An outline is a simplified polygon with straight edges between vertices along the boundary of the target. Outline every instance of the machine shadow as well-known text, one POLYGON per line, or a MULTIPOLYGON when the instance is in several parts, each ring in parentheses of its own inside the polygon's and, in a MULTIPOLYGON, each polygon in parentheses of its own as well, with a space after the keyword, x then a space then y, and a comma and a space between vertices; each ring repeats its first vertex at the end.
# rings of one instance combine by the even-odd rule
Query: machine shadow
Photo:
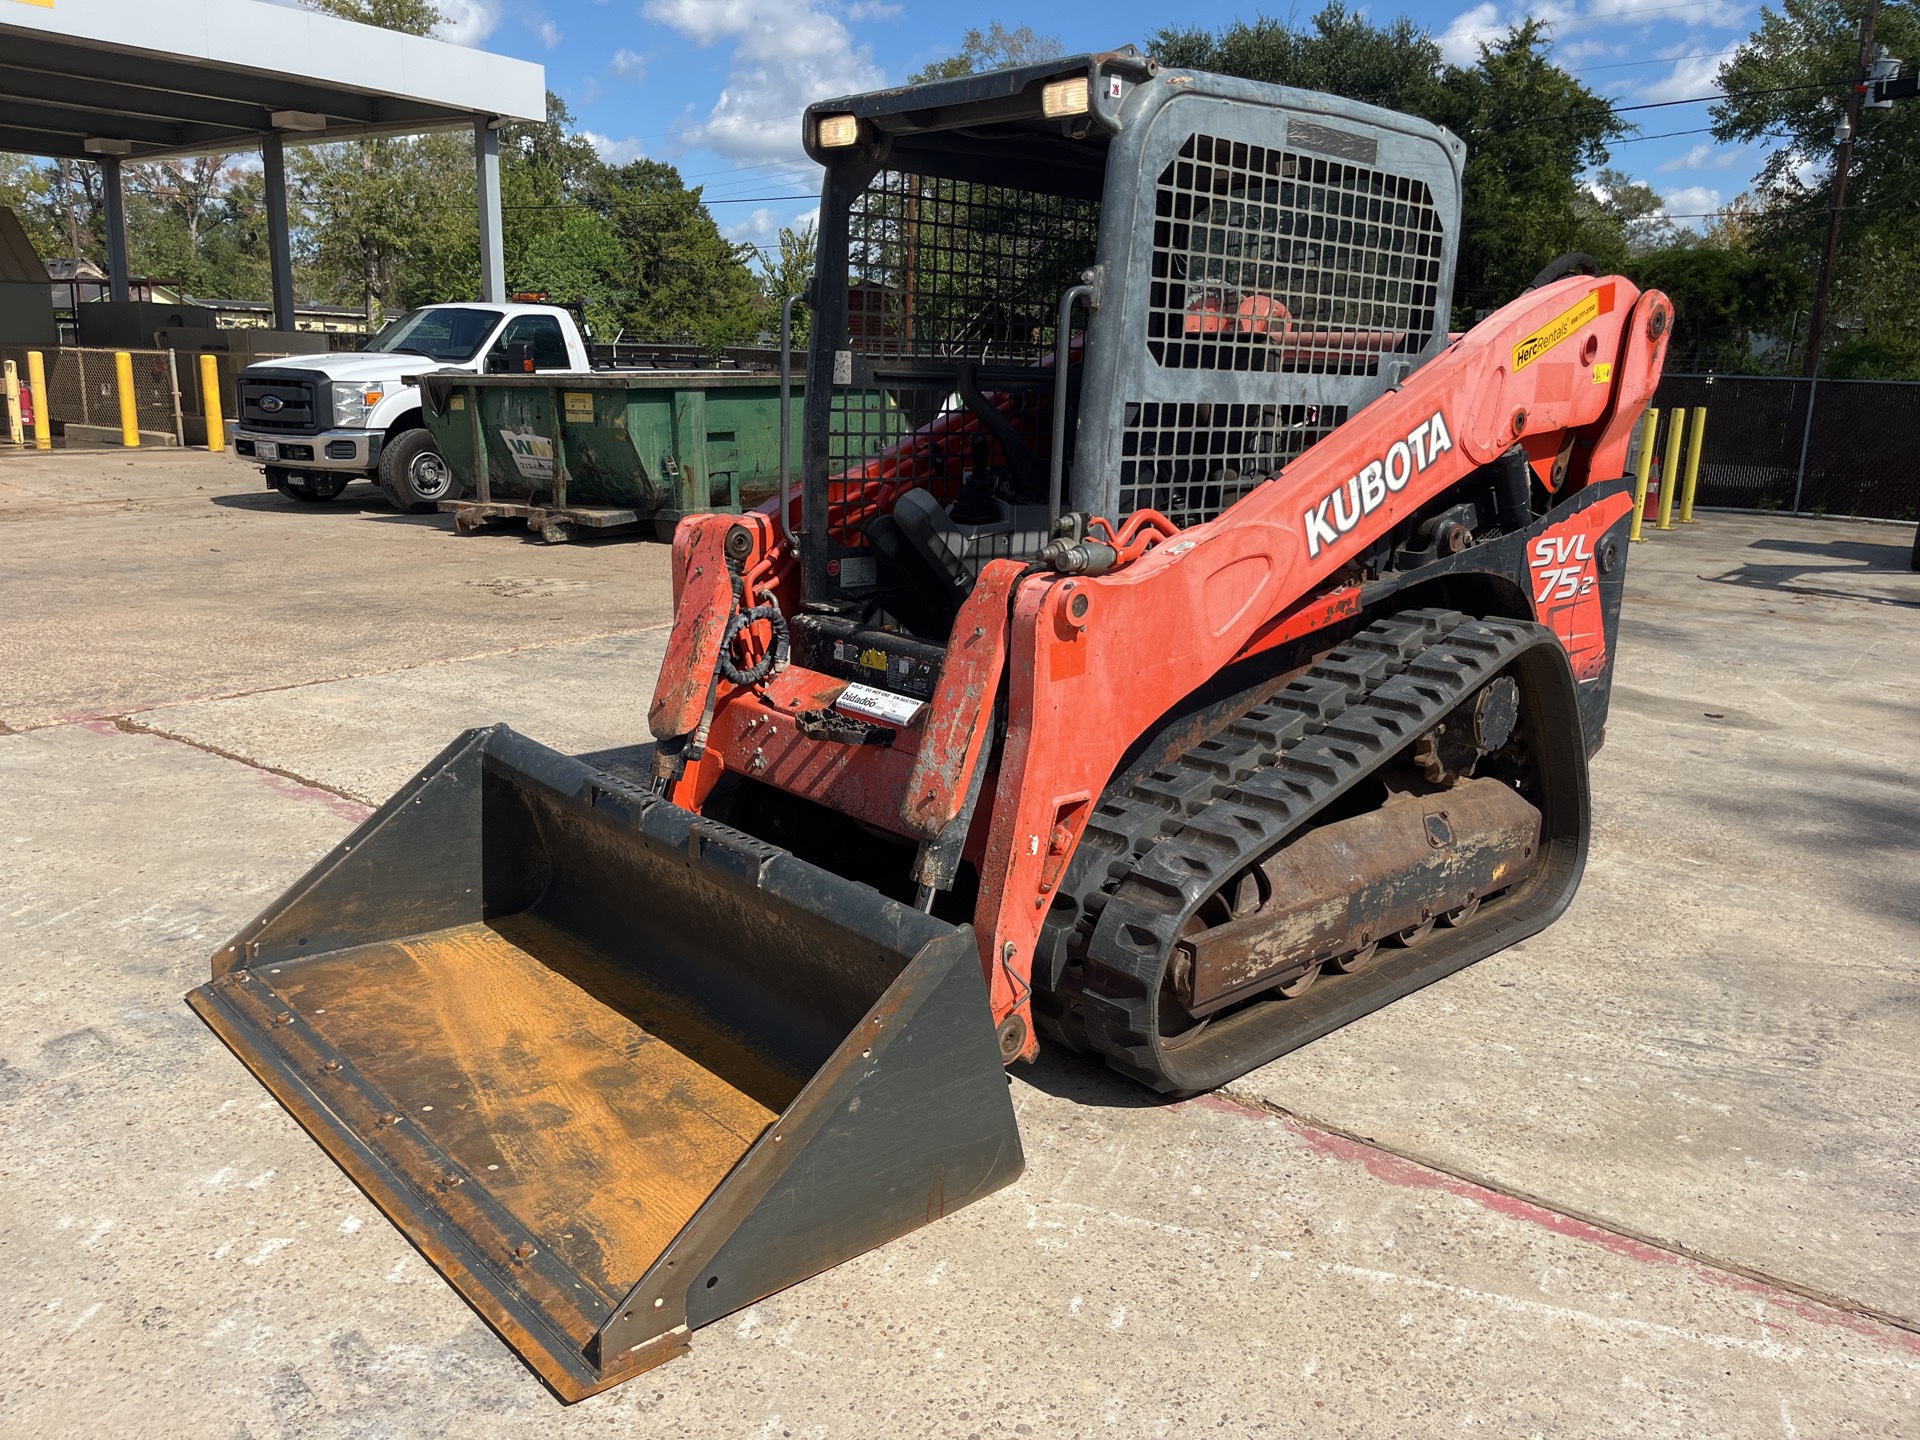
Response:
POLYGON ((1906 572, 1909 549, 1898 543, 1879 543, 1845 540, 1815 542, 1768 537, 1751 542, 1747 548, 1830 559, 1860 561, 1867 569, 1906 572))
POLYGON ((209 503, 228 510, 329 517, 344 520, 369 520, 384 523, 450 529, 438 513, 416 514, 396 512, 378 493, 365 495, 346 494, 334 501, 306 504, 288 500, 277 492, 264 489, 259 490, 207 496, 209 503))
MULTIPOLYGON (((1886 567, 1849 565, 1826 566, 1746 564, 1719 575, 1702 574, 1698 578, 1709 583, 1795 595, 1909 609, 1920 609, 1920 598, 1908 599, 1896 596, 1860 593, 1820 583, 1818 576, 1853 577, 1907 572, 1907 566, 1903 563, 1886 567)), ((1884 547, 1864 547, 1878 551, 1884 547)))
POLYGON ((1052 1097, 1086 1108, 1138 1109, 1159 1108, 1181 1103, 1176 1097, 1158 1094, 1108 1068, 1097 1056, 1077 1054, 1060 1045, 1043 1040, 1039 1056, 1032 1064, 1017 1064, 1009 1070, 1009 1075, 1052 1097))

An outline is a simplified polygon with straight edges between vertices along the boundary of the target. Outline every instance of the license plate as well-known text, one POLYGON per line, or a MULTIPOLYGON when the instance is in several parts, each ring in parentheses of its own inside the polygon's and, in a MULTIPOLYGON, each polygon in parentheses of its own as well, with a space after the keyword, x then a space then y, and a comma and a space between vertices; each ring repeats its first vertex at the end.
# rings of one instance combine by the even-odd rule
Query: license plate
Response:
POLYGON ((277 442, 255 441, 255 458, 264 461, 273 461, 278 459, 279 455, 277 442))

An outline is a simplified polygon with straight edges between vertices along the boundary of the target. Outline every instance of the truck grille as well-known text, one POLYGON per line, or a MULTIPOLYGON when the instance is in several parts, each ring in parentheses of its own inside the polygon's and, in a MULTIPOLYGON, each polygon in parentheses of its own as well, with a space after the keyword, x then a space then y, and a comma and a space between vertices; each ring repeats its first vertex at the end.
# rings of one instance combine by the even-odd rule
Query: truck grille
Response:
POLYGON ((260 432, 306 435, 316 434, 331 422, 330 407, 324 379, 283 372, 265 376, 242 375, 238 381, 240 423, 243 428, 260 432))

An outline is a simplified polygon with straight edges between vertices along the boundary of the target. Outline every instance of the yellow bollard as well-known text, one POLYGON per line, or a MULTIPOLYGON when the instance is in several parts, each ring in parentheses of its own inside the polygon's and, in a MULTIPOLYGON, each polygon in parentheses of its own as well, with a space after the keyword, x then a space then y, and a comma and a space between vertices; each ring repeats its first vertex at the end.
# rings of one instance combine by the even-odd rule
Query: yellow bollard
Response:
POLYGON ((1693 510, 1707 414, 1706 406, 1695 409, 1689 442, 1685 482, 1680 501, 1679 524, 1695 524, 1693 510))
POLYGON ((1681 468, 1684 457, 1687 410, 1683 407, 1674 409, 1667 451, 1662 468, 1662 482, 1657 529, 1661 531, 1671 530, 1675 491, 1679 488, 1681 468))
POLYGON ((140 443, 131 354, 127 352, 115 352, 116 377, 123 445, 130 448, 138 447, 140 443))
POLYGON ((1637 468, 1629 541, 1640 541, 1645 538, 1642 533, 1643 518, 1650 481, 1650 471, 1658 428, 1659 409, 1649 407, 1645 415, 1637 468))
POLYGON ((4 360, 3 371, 4 401, 8 433, 11 444, 17 447, 24 445, 19 388, 16 361, 4 360))
POLYGON ((44 358, 41 352, 31 350, 28 354, 29 380, 34 406, 33 428, 35 449, 51 450, 51 412, 50 394, 46 382, 44 358))
POLYGON ((213 353, 203 353, 200 357, 200 380, 207 435, 207 447, 210 452, 224 452, 225 445, 217 360, 213 353))

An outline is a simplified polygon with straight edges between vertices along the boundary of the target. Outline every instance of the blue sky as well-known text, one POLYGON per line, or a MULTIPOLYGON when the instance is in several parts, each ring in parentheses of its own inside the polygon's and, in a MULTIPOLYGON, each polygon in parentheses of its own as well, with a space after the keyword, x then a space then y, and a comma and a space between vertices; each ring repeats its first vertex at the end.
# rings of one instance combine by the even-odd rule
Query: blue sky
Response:
MULTIPOLYGON (((641 154, 673 163, 704 192, 721 227, 733 238, 765 246, 783 225, 812 213, 818 175, 799 154, 797 116, 809 100, 898 82, 926 62, 955 52, 966 26, 996 20, 1058 37, 1069 52, 1138 43, 1167 22, 1214 27, 1263 14, 1305 22, 1319 4, 1253 6, 1195 0, 1050 0, 1045 4, 961 5, 920 0, 440 0, 446 38, 544 63, 550 87, 562 95, 604 156, 618 161, 641 154)), ((1717 67, 1757 22, 1758 5, 1735 0, 1555 0, 1515 9, 1495 0, 1412 0, 1363 8, 1377 20, 1403 12, 1435 35, 1450 58, 1470 59, 1479 43, 1528 13, 1552 24, 1557 62, 1625 107, 1711 95, 1717 67)), ((1702 226, 1701 216, 1742 192, 1764 158, 1760 149, 1717 146, 1706 132, 1708 105, 1689 103, 1632 111, 1645 139, 1616 147, 1613 164, 1655 188, 1679 223, 1702 226)))

